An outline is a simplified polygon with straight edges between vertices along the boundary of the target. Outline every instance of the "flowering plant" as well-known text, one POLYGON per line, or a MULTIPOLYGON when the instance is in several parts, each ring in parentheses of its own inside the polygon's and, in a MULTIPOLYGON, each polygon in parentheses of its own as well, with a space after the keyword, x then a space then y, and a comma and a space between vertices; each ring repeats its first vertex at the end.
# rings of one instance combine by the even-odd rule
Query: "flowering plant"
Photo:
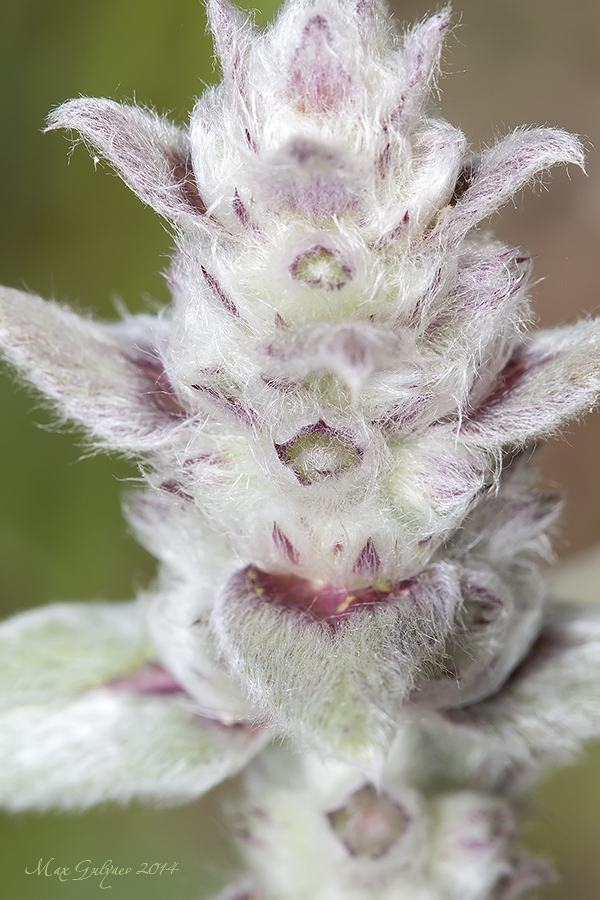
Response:
POLYGON ((172 224, 178 249, 169 275, 174 304, 158 315, 127 316, 118 324, 101 324, 17 290, 1 291, 0 339, 6 358, 99 444, 140 458, 149 489, 129 501, 128 515, 141 540, 161 562, 159 580, 135 604, 58 604, 8 620, 1 629, 3 679, 0 796, 8 809, 80 808, 107 800, 186 801, 244 769, 232 817, 249 876, 230 896, 265 898, 514 897, 544 878, 544 868, 513 848, 516 807, 536 778, 600 731, 600 708, 590 674, 598 669, 599 616, 547 605, 538 568, 560 503, 537 490, 528 457, 534 444, 598 401, 600 325, 592 321, 531 335, 527 288, 531 261, 476 227, 542 171, 557 163, 583 164, 579 141, 553 128, 520 129, 479 155, 427 105, 450 19, 447 8, 397 39, 377 3, 324 0, 288 3, 270 32, 261 34, 222 0, 209 0, 208 10, 225 80, 199 100, 187 131, 146 110, 90 98, 69 101, 52 114, 49 127, 74 129, 113 164, 133 190, 172 224))

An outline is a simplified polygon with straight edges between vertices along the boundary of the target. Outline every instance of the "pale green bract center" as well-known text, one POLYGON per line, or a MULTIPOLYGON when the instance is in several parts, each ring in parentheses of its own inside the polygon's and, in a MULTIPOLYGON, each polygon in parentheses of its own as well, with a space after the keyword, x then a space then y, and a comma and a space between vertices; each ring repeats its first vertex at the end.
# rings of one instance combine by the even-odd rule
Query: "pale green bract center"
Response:
POLYGON ((302 435, 287 448, 287 455, 290 465, 301 480, 310 483, 342 472, 355 466, 358 461, 358 454, 351 441, 340 435, 335 436, 316 432, 302 435))

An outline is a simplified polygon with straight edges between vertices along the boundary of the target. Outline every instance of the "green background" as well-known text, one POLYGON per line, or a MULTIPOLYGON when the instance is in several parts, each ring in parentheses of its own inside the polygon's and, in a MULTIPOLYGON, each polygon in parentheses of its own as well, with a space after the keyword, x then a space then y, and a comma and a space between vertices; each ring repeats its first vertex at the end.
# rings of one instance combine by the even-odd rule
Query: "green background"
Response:
MULTIPOLYGON (((114 298, 121 298, 131 310, 143 309, 149 300, 168 300, 161 272, 167 267, 171 241, 160 220, 137 200, 105 166, 95 170, 84 148, 78 146, 69 158, 69 144, 61 134, 41 134, 46 113, 63 100, 80 94, 149 103, 184 123, 194 97, 215 78, 203 7, 197 0, 0 0, 0 199, 0 282, 71 302, 106 317, 114 316, 114 298)), ((600 148, 600 4, 595 0, 566 4, 560 0, 465 0, 455 3, 455 20, 461 20, 450 41, 445 69, 454 75, 441 83, 443 113, 478 146, 522 123, 559 125, 582 135, 590 148, 588 175, 556 173, 542 190, 495 218, 495 231, 534 254, 539 279, 535 294, 541 325, 552 325, 597 310, 600 245, 600 164, 591 144, 600 148)), ((54 599, 126 599, 152 576, 153 564, 129 537, 120 515, 119 497, 136 470, 119 459, 84 458, 76 435, 49 428, 52 418, 7 376, 0 381, 0 610, 4 615, 54 599)), ((180 871, 173 876, 114 878, 111 897, 186 900, 204 897, 226 880, 231 863, 214 795, 180 810, 100 810, 84 816, 21 816, 0 818, 0 892, 8 897, 51 899, 98 897, 97 882, 58 883, 55 879, 24 875, 42 857, 70 867, 86 857, 100 865, 108 857, 122 865, 178 861, 180 871)), ((593 900, 600 895, 600 752, 594 751, 579 766, 556 773, 535 796, 526 833, 528 846, 555 860, 563 882, 545 894, 549 900, 593 900)), ((556 549, 564 556, 594 544, 600 537, 599 415, 544 451, 545 480, 564 487, 570 501, 556 549)), ((427 14, 427 1, 395 3, 396 17, 409 23, 427 14)), ((257 18, 266 23, 275 5, 265 3, 257 18)))

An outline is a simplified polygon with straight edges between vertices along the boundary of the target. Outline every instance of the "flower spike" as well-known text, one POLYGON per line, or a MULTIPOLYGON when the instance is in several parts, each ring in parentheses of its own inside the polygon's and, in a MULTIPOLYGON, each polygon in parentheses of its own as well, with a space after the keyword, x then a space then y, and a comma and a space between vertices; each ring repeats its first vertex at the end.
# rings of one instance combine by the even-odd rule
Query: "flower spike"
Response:
POLYGON ((551 556, 550 535, 562 502, 538 490, 529 451, 600 398, 600 322, 595 319, 532 334, 529 290, 532 260, 477 226, 554 164, 584 165, 581 142, 557 128, 520 129, 480 152, 430 104, 451 19, 448 6, 400 37, 392 32, 380 0, 288 0, 270 30, 262 31, 226 0, 207 0, 208 19, 224 81, 197 100, 188 129, 136 106, 87 97, 69 101, 50 114, 49 129, 70 128, 112 165, 136 194, 173 225, 172 304, 160 313, 104 324, 12 288, 0 289, 0 350, 21 375, 101 445, 139 457, 146 489, 128 502, 127 515, 140 540, 160 562, 158 578, 135 606, 61 605, 10 620, 0 627, 0 801, 10 809, 76 808, 107 800, 187 801, 242 770, 232 822, 248 871, 226 900, 383 900, 394 897, 484 900, 516 898, 548 873, 516 850, 514 802, 546 767, 569 757, 583 740, 600 735, 600 701, 587 682, 600 666, 598 615, 548 609, 540 565, 551 556))

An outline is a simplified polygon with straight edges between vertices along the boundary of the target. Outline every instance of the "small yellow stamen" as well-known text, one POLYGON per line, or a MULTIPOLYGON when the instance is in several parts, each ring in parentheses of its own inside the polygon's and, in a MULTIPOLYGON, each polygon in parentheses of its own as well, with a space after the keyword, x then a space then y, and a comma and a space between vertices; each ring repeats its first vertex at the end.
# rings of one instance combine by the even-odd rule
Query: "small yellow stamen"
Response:
POLYGON ((339 613, 345 612, 353 601, 357 599, 355 595, 347 595, 346 599, 336 607, 336 612, 339 613))

